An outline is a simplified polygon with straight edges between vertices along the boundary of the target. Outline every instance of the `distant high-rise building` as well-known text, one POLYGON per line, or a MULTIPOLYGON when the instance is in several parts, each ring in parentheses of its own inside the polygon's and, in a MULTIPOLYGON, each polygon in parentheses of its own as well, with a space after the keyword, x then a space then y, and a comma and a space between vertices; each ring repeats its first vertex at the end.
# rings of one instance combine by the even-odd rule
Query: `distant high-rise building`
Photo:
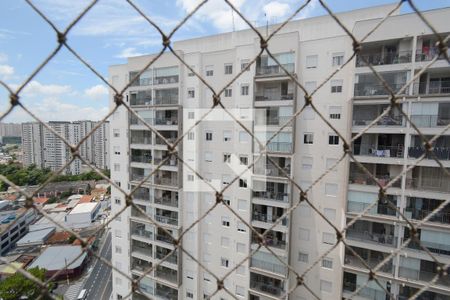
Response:
POLYGON ((0 137, 20 137, 22 134, 22 128, 21 124, 17 123, 0 123, 0 137))
MULTIPOLYGON (((56 172, 72 159, 70 147, 63 142, 63 140, 41 124, 36 122, 22 124, 22 138, 24 158, 24 165, 29 165, 34 164, 41 168, 48 168, 56 172)), ((109 169, 109 159, 108 155, 109 141, 109 123, 105 122, 93 133, 87 138, 85 143, 80 146, 80 156, 87 161, 101 169, 109 169)), ((52 121, 47 123, 54 131, 72 145, 77 145, 99 122, 87 121, 68 122, 58 121, 52 121)), ((82 161, 77 158, 64 170, 64 174, 80 174, 82 161)))
MULTIPOLYGON (((417 225, 450 196, 450 180, 436 163, 428 157, 409 169, 425 152, 418 134, 401 113, 394 109, 354 142, 353 152, 382 186, 403 172, 400 180, 387 190, 387 196, 377 203, 379 186, 346 158, 337 164, 343 153, 343 142, 333 129, 343 134, 347 140, 359 133, 390 105, 389 93, 363 61, 369 61, 393 90, 398 91, 416 74, 423 72, 403 93, 400 106, 422 131, 429 136, 442 135, 436 142, 435 153, 449 169, 450 135, 441 131, 450 123, 450 69, 445 59, 438 59, 432 67, 426 66, 438 52, 433 32, 414 14, 396 13, 363 42, 362 51, 349 63, 344 64, 354 53, 352 40, 329 15, 290 22, 270 40, 269 48, 283 69, 267 54, 261 55, 251 67, 235 78, 261 51, 259 38, 251 29, 172 43, 183 63, 171 54, 163 54, 135 80, 131 81, 156 55, 129 58, 127 64, 110 66, 110 83, 120 90, 131 82, 124 98, 140 118, 119 107, 111 120, 111 179, 128 192, 146 179, 134 194, 134 204, 141 209, 127 208, 112 224, 112 264, 135 279, 145 275, 133 293, 133 299, 203 299, 213 295, 212 299, 232 299, 224 290, 217 291, 218 282, 211 272, 220 277, 227 275, 224 285, 238 299, 343 299, 361 287, 361 293, 354 299, 390 299, 408 299, 424 284, 432 287, 419 299, 448 299, 450 292, 447 271, 437 280, 440 268, 448 264, 450 255, 449 206, 426 220, 415 235, 440 260, 435 260, 414 241, 400 251, 399 246, 412 235, 403 215, 417 225), (251 169, 250 174, 232 182, 235 176, 261 156, 258 146, 237 122, 222 120, 216 115, 192 126, 212 105, 212 91, 184 65, 190 66, 218 91, 225 87, 220 100, 261 142, 267 142, 267 159, 263 156, 251 169), (296 78, 308 92, 312 92, 336 69, 340 70, 313 95, 315 106, 333 127, 328 126, 311 107, 306 107, 294 121, 286 124, 293 114, 305 105, 304 93, 291 78, 296 78), (365 265, 337 239, 336 231, 327 221, 341 230, 371 204, 377 204, 345 232, 345 240, 365 261, 365 265), (204 180, 220 189, 227 186, 222 198, 240 217, 221 204, 211 210, 215 202, 215 192, 201 188, 203 182, 196 173, 201 174, 204 180), (304 201, 285 216, 286 212, 300 199, 298 189, 293 187, 286 174, 303 188, 309 188, 316 179, 321 180, 307 191, 307 197, 322 216, 304 201), (184 164, 173 158, 161 136, 172 143, 183 134, 185 139, 175 147, 184 164), (367 265, 373 268, 385 259, 390 261, 376 271, 380 286, 370 279, 367 265), (270 250, 260 247, 256 233, 265 234, 265 243, 270 250), (299 279, 296 274, 307 274, 302 279, 308 287, 298 286, 299 279), (177 251, 169 233, 184 247, 177 251), (144 119, 155 130, 150 130, 139 119, 144 119), (153 174, 155 167, 165 160, 164 164, 153 174)), ((336 16, 360 40, 393 9, 393 4, 340 13, 336 16)), ((443 36, 449 35, 450 8, 422 12, 443 36)), ((124 299, 130 292, 130 281, 113 269, 113 299, 124 299)), ((112 187, 112 214, 123 209, 127 201, 122 193, 112 187)), ((115 107, 114 97, 110 96, 111 107, 115 107)), ((277 26, 268 26, 267 31, 272 32, 277 26)))

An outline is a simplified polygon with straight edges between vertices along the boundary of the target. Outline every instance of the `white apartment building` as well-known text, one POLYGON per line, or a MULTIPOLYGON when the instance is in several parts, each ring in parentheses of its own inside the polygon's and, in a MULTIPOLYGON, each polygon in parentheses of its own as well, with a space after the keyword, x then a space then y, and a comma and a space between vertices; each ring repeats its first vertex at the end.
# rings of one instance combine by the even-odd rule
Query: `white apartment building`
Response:
MULTIPOLYGON (((296 277, 268 251, 262 247, 247 261, 248 253, 259 246, 252 231, 222 204, 209 211, 215 202, 215 194, 186 166, 171 157, 160 170, 146 181, 134 195, 134 202, 162 227, 177 236, 207 212, 207 216, 183 235, 182 247, 220 278, 236 266, 241 265, 223 282, 227 289, 242 299, 279 299, 296 284, 296 277)), ((311 92, 337 68, 342 69, 314 94, 314 103, 331 124, 348 138, 361 129, 359 120, 365 124, 382 112, 388 101, 366 67, 362 66, 359 57, 344 67, 343 63, 353 54, 352 41, 330 16, 322 16, 288 23, 269 43, 269 48, 283 66, 311 92)), ((192 126, 213 104, 209 89, 178 60, 171 53, 163 55, 129 87, 124 101, 171 143, 192 126)), ((267 141, 304 103, 303 93, 273 60, 264 55, 221 94, 222 103, 262 141, 267 141)), ((217 188, 227 186, 239 172, 259 157, 259 148, 241 126, 217 110, 187 134, 176 149, 184 161, 217 188)), ((342 141, 309 106, 294 122, 282 130, 268 145, 268 155, 303 188, 307 188, 343 155, 342 141)), ((224 201, 260 234, 270 227, 301 197, 281 172, 263 157, 242 179, 235 181, 224 193, 224 201)), ((367 40, 363 52, 389 80, 398 85, 419 69, 430 56, 433 43, 430 30, 412 14, 393 17, 367 40), (395 75, 400 71, 408 75, 395 75)), ((121 106, 111 118, 111 177, 124 190, 129 191, 148 175, 169 154, 166 144, 121 106)), ((253 31, 245 30, 172 43, 178 54, 216 90, 220 90, 258 54, 261 43, 253 31)), ((304 202, 266 235, 266 244, 301 275, 337 242, 335 230, 304 202)), ((136 210, 128 209, 112 222, 112 264, 134 278, 138 276, 173 249, 171 239, 136 210)), ((143 299, 141 292, 154 299, 200 299, 212 295, 217 289, 216 279, 185 253, 178 251, 140 281, 140 291, 133 294, 133 299, 143 299)), ((344 228, 347 220, 376 197, 376 187, 354 177, 358 174, 346 159, 307 192, 308 199, 338 228, 344 228)), ((412 161, 411 155, 420 144, 413 136, 413 130, 403 122, 404 126, 384 124, 370 130, 360 139, 358 156, 375 170, 398 172, 412 161), (390 148, 379 148, 394 139, 380 135, 402 135, 401 150, 392 157, 378 157, 390 148)), ((309 271, 303 280, 320 299, 340 299, 364 283, 365 273, 340 244, 309 271)), ((447 104, 422 104, 447 102, 441 92, 431 98, 426 94, 436 86, 446 92, 446 63, 441 60, 404 98, 405 108, 414 115, 434 115, 427 118, 417 117, 418 122, 425 122, 424 132, 437 134, 438 126, 449 121, 447 104)), ((396 227, 395 236, 399 241, 406 235, 398 234, 405 224, 397 216, 374 213, 360 221, 347 233, 347 238, 370 262, 372 245, 366 233, 388 226, 396 227), (373 225, 375 221, 385 225, 373 225)), ((400 298, 412 292, 417 285, 410 276, 417 275, 417 269, 402 272, 402 262, 424 259, 425 254, 415 248, 410 249, 417 255, 400 253, 393 274, 380 273, 391 291, 400 298)), ((337 14, 339 18, 360 39, 395 6, 385 5, 337 14)), ((127 64, 110 66, 110 82, 118 89, 123 88, 155 55, 129 58, 127 64)), ((411 212, 418 207, 411 202, 407 182, 411 175, 403 178, 401 188, 391 188, 402 204, 397 206, 411 212)), ((121 299, 130 293, 131 285, 124 276, 113 270, 113 299, 121 299)), ((425 12, 441 33, 450 32, 446 21, 450 15, 450 8, 425 12)), ((362 299, 385 299, 386 295, 372 284, 358 296, 362 299)), ((123 195, 112 187, 112 212, 116 213, 126 205, 123 195)), ((301 285, 290 294, 289 299, 313 299, 311 293, 301 285)), ((448 233, 448 224, 430 225, 430 229, 440 227, 439 234, 448 233)), ((435 285, 431 293, 448 295, 441 285, 435 285)), ((443 200, 448 195, 434 189, 433 199, 443 200)), ((212 299, 231 299, 228 294, 220 290, 212 299)), ((437 168, 430 159, 422 167, 437 168)), ((433 171, 422 171, 421 175, 436 176, 433 171)), ((376 250, 394 250, 379 244, 376 250)), ((427 241, 438 233, 426 233, 427 241)), ((385 241, 392 230, 384 229, 385 241)), ((421 197, 429 197, 430 193, 421 193, 421 197)), ((269 26, 269 34, 276 26, 269 26)), ((111 108, 115 105, 111 94, 111 108)), ((410 184, 411 189, 419 185, 410 184)))
POLYGON ((12 137, 12 136, 16 137, 20 137, 22 132, 21 125, 22 124, 12 123, 0 123, 0 137, 12 137))
MULTIPOLYGON (((53 171, 59 170, 63 166, 71 159, 71 155, 70 148, 57 136, 40 123, 34 122, 22 123, 22 140, 25 166, 33 164, 41 168, 49 168, 53 171)), ((104 169, 109 169, 109 122, 105 122, 91 135, 87 139, 80 147, 80 155, 85 159, 99 168, 104 169)), ((84 121, 68 122, 52 121, 47 124, 71 144, 76 145, 99 123, 92 121, 84 121)), ((65 170, 65 174, 81 174, 81 160, 75 159, 65 170)))

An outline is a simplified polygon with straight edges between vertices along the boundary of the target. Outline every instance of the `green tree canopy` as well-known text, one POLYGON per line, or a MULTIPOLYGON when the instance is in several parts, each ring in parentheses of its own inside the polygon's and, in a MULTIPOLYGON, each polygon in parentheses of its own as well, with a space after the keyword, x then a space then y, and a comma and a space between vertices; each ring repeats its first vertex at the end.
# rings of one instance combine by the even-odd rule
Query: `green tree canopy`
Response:
MULTIPOLYGON (((37 299, 41 293, 41 289, 40 286, 20 273, 18 272, 11 276, 0 282, 0 298, 4 300, 15 300, 19 299, 24 296, 31 300, 33 299, 37 299)), ((45 280, 45 276, 46 270, 38 267, 27 270, 27 271, 40 280, 43 281, 45 280)), ((49 297, 45 297, 41 299, 49 299, 49 297)), ((51 286, 48 286, 49 290, 51 290, 51 286)))

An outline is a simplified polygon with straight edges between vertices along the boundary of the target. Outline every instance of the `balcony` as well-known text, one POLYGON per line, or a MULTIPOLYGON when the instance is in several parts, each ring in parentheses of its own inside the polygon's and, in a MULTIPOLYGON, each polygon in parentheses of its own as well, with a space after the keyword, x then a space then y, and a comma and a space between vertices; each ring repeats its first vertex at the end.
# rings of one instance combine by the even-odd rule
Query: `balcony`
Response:
MULTIPOLYGON (((363 96, 378 96, 389 95, 388 91, 375 75, 370 73, 368 74, 361 74, 357 75, 354 91, 354 97, 363 96)), ((407 82, 408 72, 404 71, 405 72, 388 72, 380 73, 381 76, 393 92, 397 93, 407 82)), ((403 93, 406 94, 408 93, 408 88, 406 88, 403 93)))
POLYGON ((178 224, 178 214, 179 213, 170 211, 159 209, 157 207, 155 215, 155 220, 158 222, 171 225, 177 226, 178 224))
POLYGON ((411 62, 412 56, 412 50, 406 50, 404 51, 394 51, 388 52, 380 51, 382 52, 365 53, 365 51, 362 51, 361 54, 358 54, 356 60, 356 66, 359 67, 367 66, 367 62, 373 66, 394 64, 407 63, 411 62))
POLYGON ((171 84, 178 83, 179 79, 179 70, 177 66, 173 66, 175 67, 171 67, 155 68, 154 71, 154 82, 153 82, 155 85, 160 84, 171 84))
POLYGON ((153 253, 151 244, 148 244, 140 241, 134 240, 132 240, 131 247, 131 252, 136 252, 142 255, 150 257, 153 257, 153 253))
POLYGON ((174 105, 178 104, 179 100, 179 93, 178 88, 173 88, 169 89, 155 89, 154 102, 153 100, 154 105, 174 105))
POLYGON ((160 233, 156 235, 156 240, 162 242, 166 243, 167 244, 173 245, 173 241, 175 241, 170 236, 165 233, 161 231, 160 233))
POLYGON ((406 179, 406 188, 416 190, 425 190, 437 192, 450 192, 450 179, 440 168, 426 167, 415 167, 412 171, 412 176, 406 179))
POLYGON ((155 276, 173 283, 177 283, 178 279, 178 272, 175 270, 170 269, 162 266, 158 266, 155 271, 155 276))
POLYGON ((178 179, 176 175, 171 176, 166 174, 161 174, 163 175, 157 174, 156 173, 154 180, 154 184, 158 185, 162 185, 176 187, 178 186, 178 179))
MULTIPOLYGON (((373 250, 366 249, 357 247, 351 247, 362 259, 369 267, 373 269, 379 265, 389 254, 373 250)), ((346 248, 345 255, 345 264, 349 266, 356 267, 362 269, 367 270, 367 268, 358 257, 357 257, 350 251, 346 248)), ((391 274, 393 273, 393 260, 391 259, 383 265, 378 271, 391 274)))
POLYGON ((164 111, 157 111, 156 113, 155 124, 158 125, 178 125, 178 111, 174 110, 168 110, 164 111))
MULTIPOLYGON (((139 187, 133 194, 132 196, 134 200, 150 201, 150 192, 148 188, 143 187, 139 187)), ((132 190, 133 189, 136 187, 132 186, 132 190)))
MULTIPOLYGON (((428 291, 426 291, 416 298, 418 300, 450 300, 450 295, 439 294, 434 292, 428 291)), ((413 287, 408 286, 400 285, 400 289, 399 293, 398 300, 406 300, 410 299, 417 293, 418 289, 413 287)))
MULTIPOLYGON (((440 60, 445 59, 445 55, 440 55, 439 54, 439 49, 436 45, 437 41, 434 36, 426 36, 424 37, 418 38, 417 43, 417 48, 415 57, 416 61, 431 61, 435 56, 439 55, 438 58, 440 60)), ((450 47, 450 42, 448 42, 446 47, 450 47)))
POLYGON ((450 117, 445 115, 411 115, 410 120, 418 127, 434 127, 447 126, 450 122, 450 117))
POLYGON ((130 140, 131 144, 138 144, 151 145, 152 143, 152 134, 150 131, 142 130, 131 130, 130 140))
POLYGON ((380 245, 380 244, 392 247, 396 247, 397 243, 397 236, 394 235, 394 226, 386 224, 374 222, 364 221, 358 221, 346 230, 346 235, 347 239, 380 245))
POLYGON ((150 164, 152 160, 152 158, 151 151, 147 150, 133 149, 131 149, 131 153, 130 160, 132 162, 143 163, 150 164))
POLYGON ((284 282, 278 279, 273 278, 258 274, 252 273, 250 275, 250 288, 256 291, 257 291, 274 296, 278 297, 283 295, 284 294, 285 294, 284 282))
POLYGON ((270 201, 275 201, 289 203, 288 184, 268 181, 267 182, 255 180, 253 182, 253 198, 257 198, 270 201))
POLYGON ((160 260, 163 259, 164 259, 164 261, 174 264, 177 264, 178 260, 177 252, 175 252, 166 257, 171 251, 171 250, 159 247, 157 247, 156 250, 155 254, 155 258, 160 260))
POLYGON ((446 94, 450 94, 450 80, 437 80, 435 81, 424 82, 416 83, 414 85, 414 90, 415 94, 422 95, 433 95, 446 94))
POLYGON ((149 262, 136 258, 133 257, 132 260, 131 265, 131 269, 136 270, 140 272, 144 272, 148 270, 152 267, 152 264, 149 262))
POLYGON ((134 92, 130 93, 130 106, 134 106, 151 105, 152 103, 152 94, 151 90, 148 90, 144 91, 134 92))
POLYGON ((131 234, 151 240, 153 240, 153 232, 149 231, 146 230, 146 225, 132 222, 131 230, 131 234))
POLYGON ((175 289, 167 287, 158 283, 156 285, 156 290, 155 295, 165 300, 177 300, 178 298, 178 291, 175 289))
MULTIPOLYGON (((407 246, 408 248, 423 251, 422 247, 426 247, 430 252, 435 253, 439 255, 445 255, 450 256, 450 242, 449 242, 450 235, 446 232, 429 230, 425 229, 418 229, 418 239, 420 243, 417 241, 412 239, 407 246)), ((411 237, 409 228, 405 228, 404 240, 410 239, 411 237)))
POLYGON ((284 265, 279 262, 272 262, 265 260, 263 260, 252 257, 250 261, 250 265, 251 267, 260 269, 279 274, 286 275, 287 271, 287 269, 284 265))
MULTIPOLYGON (((399 277, 403 277, 409 279, 427 282, 427 283, 434 279, 434 277, 438 275, 437 269, 438 265, 434 262, 424 260, 420 260, 420 264, 420 269, 415 269, 411 267, 411 262, 407 261, 402 262, 403 257, 401 257, 401 262, 399 268, 399 277)), ((447 287, 450 286, 450 275, 447 274, 436 281, 433 285, 442 285, 447 287)), ((410 259, 415 262, 419 259, 410 259)))
POLYGON ((285 69, 290 73, 295 73, 295 53, 280 53, 278 54, 274 54, 275 59, 280 63, 280 65, 271 58, 267 55, 263 55, 258 58, 256 64, 256 76, 267 76, 286 75, 285 71, 279 66, 281 65, 285 69))
MULTIPOLYGON (((435 211, 443 202, 443 200, 439 200, 423 198, 407 197, 407 204, 405 210, 406 217, 417 220, 422 220, 435 211)), ((446 224, 450 224, 450 205, 446 205, 433 215, 427 222, 434 222, 446 224)))
MULTIPOLYGON (((286 238, 286 234, 277 231, 271 230, 265 235, 266 246, 273 247, 279 249, 285 250, 287 245, 286 238)), ((253 233, 252 236, 252 243, 258 244, 258 239, 253 233)), ((258 228, 256 226, 255 230, 262 235, 265 231, 265 229, 258 228)))
MULTIPOLYGON (((434 156, 429 153, 422 147, 408 147, 408 157, 411 158, 418 158, 425 154, 425 158, 430 159, 434 159, 434 156)), ((450 160, 450 147, 434 147, 432 153, 440 160, 450 160)))
MULTIPOLYGON (((352 201, 354 193, 358 194, 362 192, 349 191, 348 197, 347 208, 347 212, 359 213, 364 211, 375 202, 377 202, 366 214, 373 215, 378 215, 391 216, 395 217, 397 212, 394 208, 396 205, 396 201, 395 196, 389 195, 380 203, 378 203, 378 194, 367 194, 367 197, 364 197, 364 202, 357 201, 352 201)), ((355 200, 363 200, 358 198, 357 196, 355 200)))
POLYGON ((403 158, 404 148, 401 143, 396 146, 387 145, 365 144, 353 144, 353 151, 354 155, 370 156, 379 157, 384 157, 403 158))
MULTIPOLYGON (((271 224, 276 223, 282 216, 285 212, 285 209, 281 208, 274 207, 268 206, 263 205, 253 204, 252 215, 252 220, 271 224)), ((282 221, 277 224, 279 224, 285 226, 287 226, 288 222, 287 217, 285 217, 282 221)))
POLYGON ((137 206, 145 212, 146 213, 143 213, 138 210, 134 207, 131 208, 131 216, 134 217, 135 217, 148 220, 150 215, 150 213, 146 211, 146 207, 141 205, 135 205, 137 206))
POLYGON ((294 122, 289 122, 291 119, 293 114, 293 110, 292 106, 281 106, 278 107, 257 108, 255 112, 255 125, 260 126, 284 126, 288 121, 287 127, 292 127, 294 122))
POLYGON ((160 150, 155 150, 154 153, 155 157, 154 158, 154 164, 157 165, 161 164, 164 161, 163 165, 166 166, 172 166, 174 167, 178 165, 178 160, 175 156, 171 156, 168 151, 160 150), (170 157, 168 160, 167 157, 170 156, 170 157))
POLYGON ((178 198, 172 197, 155 197, 154 199, 154 203, 157 204, 174 207, 178 207, 178 198))
MULTIPOLYGON (((174 143, 176 140, 178 136, 178 132, 176 131, 159 131, 160 134, 170 143, 174 143)), ((155 144, 158 145, 168 146, 167 145, 167 143, 162 139, 158 136, 156 136, 155 144)))
MULTIPOLYGON (((145 169, 132 167, 131 169, 130 167, 130 180, 133 181, 141 181, 145 179, 151 173, 150 169, 145 169)), ((152 179, 147 179, 150 180, 152 179)))
MULTIPOLYGON (((352 122, 353 126, 367 126, 387 109, 388 109, 388 105, 353 105, 353 118, 352 122)), ((376 122, 376 126, 404 126, 403 121, 403 117, 398 109, 394 108, 394 109, 389 111, 389 113, 376 122)))
POLYGON ((151 85, 153 81, 152 78, 152 74, 153 74, 152 70, 146 70, 136 78, 135 78, 139 73, 139 71, 137 71, 129 72, 129 79, 131 83, 130 86, 147 86, 151 85))
MULTIPOLYGON (((363 166, 369 171, 371 175, 368 174, 362 171, 355 163, 350 163, 349 184, 370 185, 378 185, 385 186, 397 176, 400 171, 397 167, 393 165, 377 164, 373 164, 363 163, 363 166)), ((401 178, 392 183, 391 187, 401 188, 401 178)))
POLYGON ((135 116, 136 115, 131 114, 129 119, 130 125, 134 125, 149 126, 153 125, 154 121, 154 118, 152 117, 143 116, 143 115, 138 112, 140 111, 136 112, 138 113, 143 120, 144 121, 142 121, 135 116))
POLYGON ((293 82, 286 80, 280 81, 255 83, 255 101, 272 101, 293 100, 294 98, 294 94, 295 90, 293 82))
MULTIPOLYGON (((374 299, 378 300, 385 299, 393 299, 388 297, 387 297, 385 292, 384 291, 380 289, 376 289, 366 286, 359 291, 357 295, 364 298, 369 299, 374 299)), ((344 281, 343 286, 343 290, 347 292, 352 293, 361 287, 361 285, 357 285, 356 282, 354 282, 344 281)))

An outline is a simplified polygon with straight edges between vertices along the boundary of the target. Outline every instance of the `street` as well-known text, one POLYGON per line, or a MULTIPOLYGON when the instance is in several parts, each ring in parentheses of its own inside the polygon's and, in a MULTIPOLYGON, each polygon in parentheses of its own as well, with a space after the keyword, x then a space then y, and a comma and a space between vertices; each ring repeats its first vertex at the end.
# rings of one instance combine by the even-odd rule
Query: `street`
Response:
MULTIPOLYGON (((89 276, 86 281, 82 289, 87 289, 87 300, 108 300, 112 291, 112 287, 111 268, 99 260, 96 260, 94 266, 91 268, 89 276)), ((99 255, 107 261, 111 262, 111 255, 112 251, 111 246, 111 233, 107 231, 107 236, 104 243, 99 252, 99 255)))

